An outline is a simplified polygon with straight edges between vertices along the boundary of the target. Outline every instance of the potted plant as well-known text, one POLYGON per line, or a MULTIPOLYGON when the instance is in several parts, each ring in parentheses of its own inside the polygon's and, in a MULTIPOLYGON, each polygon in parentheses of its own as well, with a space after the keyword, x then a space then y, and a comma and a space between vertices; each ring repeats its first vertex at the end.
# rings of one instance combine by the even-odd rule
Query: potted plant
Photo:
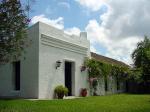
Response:
POLYGON ((64 95, 67 95, 68 92, 68 88, 65 87, 61 85, 58 85, 55 89, 54 91, 58 99, 63 99, 64 95))
POLYGON ((80 69, 81 69, 81 73, 82 72, 86 70, 86 66, 82 65, 80 69))
POLYGON ((82 97, 86 97, 87 95, 87 89, 86 88, 82 88, 81 91, 81 95, 82 97))

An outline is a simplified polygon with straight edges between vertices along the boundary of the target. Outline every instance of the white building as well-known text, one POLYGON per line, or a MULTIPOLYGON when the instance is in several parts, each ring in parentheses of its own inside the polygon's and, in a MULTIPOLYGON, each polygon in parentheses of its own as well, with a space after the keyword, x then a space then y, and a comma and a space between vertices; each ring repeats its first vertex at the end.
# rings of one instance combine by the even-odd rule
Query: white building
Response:
MULTIPOLYGON (((26 52, 18 62, 13 63, 4 65, 0 67, 0 97, 11 97, 18 98, 16 97, 27 98, 35 98, 39 99, 48 98, 54 98, 54 88, 58 85, 62 85, 66 86, 69 90, 69 96, 79 96, 81 88, 86 88, 89 90, 88 74, 87 71, 81 72, 81 67, 83 64, 86 57, 91 57, 97 60, 102 61, 113 64, 117 64, 123 66, 127 66, 127 65, 119 61, 99 55, 94 53, 90 53, 90 44, 88 40, 87 41, 87 36, 86 32, 80 32, 80 36, 70 35, 65 34, 64 32, 46 24, 39 22, 29 28, 28 33, 29 37, 32 41, 31 45, 27 48, 26 52)), ((115 93, 120 91, 122 92, 126 90, 124 82, 117 83, 116 78, 108 77, 107 85, 102 77, 99 82, 97 91, 97 95, 104 95, 108 93, 106 92, 115 93), (119 85, 120 89, 117 89, 119 85)))
POLYGON ((81 32, 79 37, 74 35, 71 36, 66 34, 62 31, 43 23, 39 22, 29 28, 29 37, 32 41, 31 46, 27 50, 27 51, 23 57, 20 61, 12 64, 7 64, 1 67, 0 68, 0 97, 12 97, 35 98, 53 98, 54 92, 54 88, 58 85, 62 85, 66 86, 69 90, 69 96, 80 96, 80 88, 88 88, 88 76, 86 72, 81 72, 80 69, 83 63, 85 58, 90 56, 90 50, 89 52, 90 44, 88 40, 87 41, 87 36, 86 32, 81 32))

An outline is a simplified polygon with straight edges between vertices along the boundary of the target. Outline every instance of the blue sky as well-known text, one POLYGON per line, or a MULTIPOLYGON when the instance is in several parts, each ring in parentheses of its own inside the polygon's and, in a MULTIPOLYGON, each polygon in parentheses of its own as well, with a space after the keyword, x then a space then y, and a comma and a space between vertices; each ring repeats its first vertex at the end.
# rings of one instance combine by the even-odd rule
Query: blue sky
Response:
MULTIPOLYGON (((100 10, 90 13, 88 10, 82 7, 76 2, 73 0, 42 0, 36 0, 36 2, 34 3, 31 2, 31 5, 32 9, 30 13, 30 18, 35 17, 33 16, 44 14, 47 18, 54 19, 58 18, 59 17, 63 17, 64 19, 64 27, 67 28, 73 27, 75 26, 81 29, 81 30, 85 30, 84 29, 88 23, 89 20, 94 19, 95 19, 100 22, 100 15, 107 11, 107 7, 105 5, 100 8, 100 10)), ((28 0, 23 0, 23 2, 26 2, 28 0)))
MULTIPOLYGON (((39 21, 41 21, 63 30, 67 33, 79 35, 80 31, 86 31, 88 35, 88 39, 91 45, 91 51, 112 58, 122 61, 128 64, 132 64, 131 53, 135 48, 137 43, 143 39, 144 35, 150 35, 149 29, 150 29, 150 1, 148 0, 111 0, 34 0, 37 2, 31 4, 32 9, 30 13, 30 18, 32 19, 30 24, 33 24, 39 21)), ((21 0, 22 4, 28 0, 21 0)))

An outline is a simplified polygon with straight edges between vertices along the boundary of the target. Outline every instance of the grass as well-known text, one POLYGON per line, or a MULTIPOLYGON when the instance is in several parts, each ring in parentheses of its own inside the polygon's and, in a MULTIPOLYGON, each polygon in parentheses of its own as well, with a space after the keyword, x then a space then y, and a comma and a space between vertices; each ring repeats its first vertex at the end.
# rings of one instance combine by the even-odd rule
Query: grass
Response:
POLYGON ((27 100, 20 100, 22 99, 16 100, 0 100, 0 112, 150 112, 150 95, 135 95, 125 94, 121 94, 119 95, 102 96, 90 97, 83 98, 68 100, 37 100, 33 101, 27 100))

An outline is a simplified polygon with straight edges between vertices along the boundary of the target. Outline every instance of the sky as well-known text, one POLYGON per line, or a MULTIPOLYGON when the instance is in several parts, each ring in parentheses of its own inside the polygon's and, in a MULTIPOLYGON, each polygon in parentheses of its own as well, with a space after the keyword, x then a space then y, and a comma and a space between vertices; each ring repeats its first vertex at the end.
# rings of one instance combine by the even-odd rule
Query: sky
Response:
MULTIPOLYGON (((36 2, 31 2, 31 10, 29 14, 31 21, 30 25, 34 24, 39 21, 49 24, 57 28, 65 31, 66 33, 71 34, 79 35, 82 30, 87 32, 88 39, 90 42, 91 48, 90 46, 91 51, 120 61, 124 62, 128 64, 132 64, 133 62, 131 58, 131 54, 136 47, 136 44, 144 39, 145 34, 146 35, 150 36, 150 0, 33 0, 36 2)), ((27 0, 21 0, 23 5, 27 0)))

